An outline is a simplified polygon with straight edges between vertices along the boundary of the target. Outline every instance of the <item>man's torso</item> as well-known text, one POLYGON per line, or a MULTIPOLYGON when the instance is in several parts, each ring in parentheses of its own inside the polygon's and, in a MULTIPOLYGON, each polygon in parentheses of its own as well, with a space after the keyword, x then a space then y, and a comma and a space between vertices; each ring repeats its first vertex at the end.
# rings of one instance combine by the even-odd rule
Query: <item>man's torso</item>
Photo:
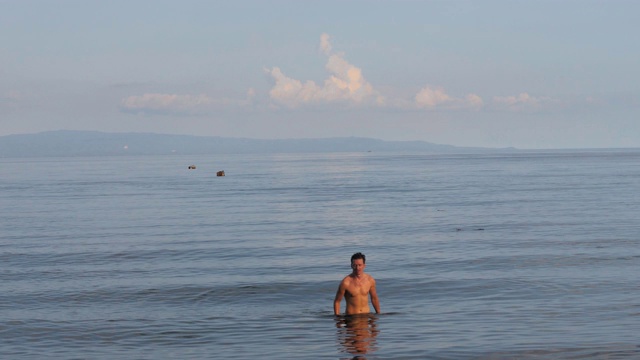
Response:
POLYGON ((345 298, 347 306, 346 310, 346 314, 351 314, 368 313, 370 312, 368 300, 369 291, 370 291, 372 283, 371 277, 365 273, 361 279, 351 276, 347 276, 345 279, 345 298))

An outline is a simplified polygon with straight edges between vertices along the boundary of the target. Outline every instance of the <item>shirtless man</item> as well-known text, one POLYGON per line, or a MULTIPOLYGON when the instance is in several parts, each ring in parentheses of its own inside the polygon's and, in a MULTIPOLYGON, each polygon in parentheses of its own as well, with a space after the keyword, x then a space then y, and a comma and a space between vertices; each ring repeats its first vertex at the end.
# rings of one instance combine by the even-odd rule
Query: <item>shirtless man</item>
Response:
POLYGON ((376 290, 376 283, 373 277, 364 272, 366 259, 364 254, 357 252, 351 258, 351 263, 352 273, 344 278, 340 284, 334 300, 334 314, 339 315, 342 298, 344 297, 346 301, 346 315, 370 313, 368 298, 369 295, 376 313, 380 313, 380 308, 379 301, 376 290))

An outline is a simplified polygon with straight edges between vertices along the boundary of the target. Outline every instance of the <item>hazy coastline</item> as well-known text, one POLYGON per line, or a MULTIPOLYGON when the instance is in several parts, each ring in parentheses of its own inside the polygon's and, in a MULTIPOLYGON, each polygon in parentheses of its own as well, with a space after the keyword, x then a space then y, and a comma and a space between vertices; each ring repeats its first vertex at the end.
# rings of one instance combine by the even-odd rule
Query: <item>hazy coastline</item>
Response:
POLYGON ((357 137, 314 138, 302 139, 259 139, 216 137, 146 133, 113 133, 90 131, 72 131, 62 130, 28 134, 0 136, 0 157, 6 158, 19 157, 115 156, 124 155, 148 155, 179 154, 186 155, 209 154, 278 153, 316 153, 339 152, 416 152, 439 153, 466 153, 508 151, 517 150, 513 148, 495 148, 461 147, 431 143, 422 141, 385 141, 377 139, 357 137))

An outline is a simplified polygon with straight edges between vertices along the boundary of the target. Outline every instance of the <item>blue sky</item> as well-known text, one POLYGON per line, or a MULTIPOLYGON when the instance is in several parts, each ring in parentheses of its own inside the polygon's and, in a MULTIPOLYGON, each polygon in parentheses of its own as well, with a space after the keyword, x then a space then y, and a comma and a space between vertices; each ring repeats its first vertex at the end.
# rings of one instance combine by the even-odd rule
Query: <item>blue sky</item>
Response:
POLYGON ((354 1, 156 1, 64 1, 0 0, 0 135, 66 129, 117 132, 146 132, 256 138, 309 138, 354 136, 393 140, 418 140, 463 146, 538 148, 640 147, 640 48, 638 44, 640 1, 354 1))

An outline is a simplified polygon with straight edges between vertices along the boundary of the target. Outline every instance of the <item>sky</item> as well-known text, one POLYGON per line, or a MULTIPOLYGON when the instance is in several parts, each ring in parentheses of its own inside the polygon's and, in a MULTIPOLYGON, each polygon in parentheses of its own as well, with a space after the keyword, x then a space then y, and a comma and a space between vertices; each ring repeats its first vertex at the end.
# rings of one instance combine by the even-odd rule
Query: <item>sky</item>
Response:
POLYGON ((0 136, 61 130, 179 134, 266 139, 364 137, 395 141, 423 141, 460 146, 541 149, 640 147, 640 20, 640 1, 630 0, 510 0, 430 1, 322 0, 231 0, 227 1, 163 0, 90 1, 84 0, 0 0, 0 136))

